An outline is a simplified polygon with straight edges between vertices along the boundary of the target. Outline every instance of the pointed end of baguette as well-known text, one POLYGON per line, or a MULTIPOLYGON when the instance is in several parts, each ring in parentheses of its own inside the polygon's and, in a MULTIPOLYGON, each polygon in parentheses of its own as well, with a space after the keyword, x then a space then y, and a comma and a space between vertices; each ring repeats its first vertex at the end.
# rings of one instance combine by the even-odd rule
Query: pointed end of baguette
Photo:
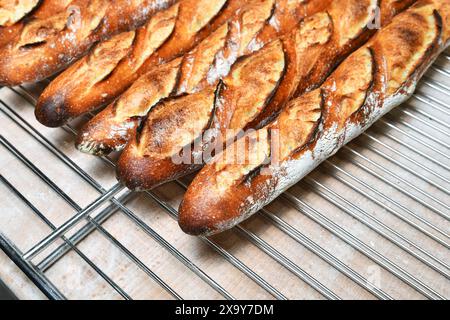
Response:
POLYGON ((101 157, 102 156, 106 156, 115 151, 119 151, 123 146, 113 146, 108 144, 108 141, 102 141, 89 139, 85 139, 80 135, 77 139, 75 146, 80 152, 92 155, 101 157))
POLYGON ((114 115, 114 108, 111 106, 105 109, 85 124, 79 132, 75 145, 78 150, 84 153, 91 154, 97 156, 104 156, 114 152, 121 151, 126 145, 140 121, 140 117, 133 117, 125 119, 121 119, 117 120, 114 115))
POLYGON ((152 177, 151 170, 147 170, 149 163, 146 158, 140 157, 135 156, 131 150, 133 146, 128 146, 123 152, 118 160, 117 167, 116 171, 117 179, 125 185, 129 189, 133 191, 137 191, 150 190, 156 185, 156 181, 152 177))
POLYGON ((140 191, 151 190, 163 184, 167 183, 187 174, 192 171, 192 165, 183 165, 175 164, 171 158, 156 159, 152 157, 140 154, 136 144, 134 144, 131 137, 131 143, 129 143, 122 153, 117 164, 117 177, 128 189, 135 191, 140 191))
MULTIPOLYGON (((214 215, 208 214, 203 214, 206 212, 200 208, 203 204, 208 202, 206 198, 205 201, 199 202, 193 202, 191 197, 185 197, 182 202, 179 209, 179 216, 178 223, 183 232, 189 235, 196 236, 209 236, 217 233, 217 228, 213 227, 216 221, 213 219, 214 215)), ((219 211, 218 213, 215 208, 215 203, 208 210, 214 211, 216 215, 221 215, 219 211)))
POLYGON ((206 189, 196 194, 189 188, 179 208, 179 218, 178 223, 183 232, 189 235, 196 236, 211 236, 231 229, 249 217, 241 215, 241 210, 245 208, 240 206, 243 202, 239 195, 228 194, 224 196, 218 196, 211 190, 206 189))
POLYGON ((65 106, 58 97, 47 99, 41 97, 38 101, 35 111, 35 115, 38 121, 45 126, 52 128, 60 127, 67 123, 71 118, 65 106))
POLYGON ((178 223, 183 232, 189 235, 194 236, 199 236, 210 235, 211 229, 207 227, 209 222, 202 219, 192 219, 190 214, 185 213, 187 211, 184 207, 184 202, 180 205, 179 214, 179 218, 178 223))
POLYGON ((222 193, 216 189, 215 179, 211 177, 212 171, 212 166, 207 165, 195 178, 187 190, 179 209, 179 226, 185 233, 195 236, 208 236, 223 232, 232 228, 244 220, 246 216, 241 215, 242 210, 247 209, 246 204, 246 200, 251 189, 241 184, 237 184, 230 188, 229 191, 222 193))

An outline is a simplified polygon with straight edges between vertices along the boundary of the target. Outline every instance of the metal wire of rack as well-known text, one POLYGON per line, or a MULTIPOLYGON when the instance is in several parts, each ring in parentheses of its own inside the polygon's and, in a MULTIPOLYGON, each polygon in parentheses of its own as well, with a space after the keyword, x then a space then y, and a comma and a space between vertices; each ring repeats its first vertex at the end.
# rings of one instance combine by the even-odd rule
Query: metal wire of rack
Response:
POLYGON ((97 172, 100 161, 110 177, 115 165, 113 158, 105 157, 99 160, 78 154, 59 140, 60 135, 73 140, 79 123, 75 122, 56 130, 49 130, 39 125, 30 117, 42 85, 0 88, 0 147, 7 163, 21 168, 21 172, 28 172, 51 197, 56 196, 63 206, 51 213, 52 200, 36 198, 34 188, 27 188, 28 178, 24 181, 7 166, 0 167, 0 195, 18 207, 17 201, 48 228, 48 232, 25 244, 9 229, 32 233, 36 225, 21 226, 19 219, 6 219, 7 205, 0 205, 0 247, 7 255, 49 299, 78 298, 94 298, 98 297, 130 299, 141 298, 220 298, 224 299, 259 298, 291 299, 316 298, 336 299, 361 298, 395 299, 402 298, 447 299, 450 295, 450 208, 449 204, 450 174, 448 137, 450 132, 450 55, 445 52, 431 69, 406 107, 399 107, 269 206, 247 222, 221 236, 193 238, 182 235, 173 222, 177 219, 177 205, 188 183, 187 178, 142 194, 133 193, 97 172), (81 260, 80 277, 88 276, 89 282, 72 285, 67 277, 75 268, 73 255, 81 260), (64 169, 64 186, 51 170, 55 163, 64 169), (104 267, 105 262, 116 261, 116 256, 120 256, 119 262, 104 267), (79 194, 76 189, 83 189, 91 192, 79 194), (119 251, 113 257, 108 248, 119 251), (94 167, 85 164, 96 162, 94 167), (99 242, 105 245, 98 250, 99 242))

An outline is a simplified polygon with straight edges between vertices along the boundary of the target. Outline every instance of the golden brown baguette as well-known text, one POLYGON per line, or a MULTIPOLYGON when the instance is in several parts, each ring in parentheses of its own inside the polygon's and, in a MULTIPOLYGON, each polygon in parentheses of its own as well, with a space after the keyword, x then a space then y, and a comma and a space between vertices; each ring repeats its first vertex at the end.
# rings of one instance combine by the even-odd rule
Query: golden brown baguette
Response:
POLYGON ((209 85, 216 83, 219 75, 215 70, 220 68, 221 75, 228 73, 231 64, 242 55, 251 53, 252 48, 256 48, 255 39, 260 46, 287 32, 295 27, 294 21, 298 21, 324 8, 329 7, 330 1, 318 0, 307 1, 299 0, 259 0, 250 2, 240 10, 233 17, 200 43, 192 50, 186 54, 180 62, 168 67, 163 65, 154 69, 135 83, 115 102, 110 105, 91 120, 81 129, 77 142, 77 148, 84 152, 101 155, 120 150, 124 147, 132 132, 155 103, 171 94, 178 95, 197 92, 209 85), (279 28, 275 32, 270 21, 276 17, 279 28), (227 65, 221 62, 227 57, 227 65), (167 69, 174 71, 165 73, 167 69))
MULTIPOLYGON (((377 0, 334 1, 327 12, 318 13, 306 19, 290 33, 254 54, 246 57, 234 65, 232 71, 217 87, 215 96, 203 105, 202 119, 197 119, 199 105, 192 106, 184 101, 191 101, 188 96, 177 97, 156 106, 156 109, 171 109, 173 105, 185 104, 182 115, 175 115, 176 109, 163 115, 168 118, 183 117, 185 121, 179 120, 176 130, 179 136, 185 128, 186 139, 179 141, 168 134, 174 128, 166 128, 172 123, 161 118, 155 119, 158 114, 151 111, 135 138, 131 139, 129 144, 121 156, 118 165, 118 177, 131 189, 149 189, 201 168, 203 163, 208 160, 207 151, 213 149, 230 138, 230 131, 237 133, 248 128, 255 128, 271 120, 294 94, 300 94, 318 87, 341 60, 364 43, 376 31, 367 27, 372 21, 378 4, 377 0), (157 157, 154 148, 155 143, 171 146, 172 154, 165 153, 157 157), (185 127, 192 118, 202 123, 194 132, 185 127), (182 153, 186 165, 182 163, 174 164, 172 159, 182 153), (188 148, 200 139, 202 139, 197 147, 188 148)), ((382 6, 389 14, 396 14, 397 1, 396 6, 382 6)), ((413 1, 402 1, 403 4, 409 4, 413 1)), ((204 92, 209 95, 210 87, 204 92)))
POLYGON ((219 155, 199 173, 188 189, 180 208, 179 224, 184 231, 192 235, 211 234, 227 230, 251 216, 305 176, 324 160, 334 154, 345 144, 355 138, 391 109, 399 105, 410 97, 422 75, 449 43, 450 0, 421 0, 410 9, 396 17, 393 22, 381 30, 365 45, 345 60, 320 88, 291 101, 273 123, 257 131, 252 132, 236 142, 219 155), (239 150, 245 154, 244 161, 227 161, 239 155, 239 150), (238 144, 245 147, 238 150, 238 144))
POLYGON ((241 125, 237 126, 231 124, 230 128, 237 130, 252 128, 258 128, 272 121, 291 98, 312 90, 320 86, 335 67, 352 52, 368 40, 376 31, 377 27, 388 24, 394 16, 412 5, 417 0, 384 0, 380 1, 366 1, 339 3, 335 2, 326 14, 317 15, 305 21, 302 30, 292 33, 283 39, 288 67, 272 98, 261 110, 250 105, 249 108, 242 108, 238 105, 228 108, 228 113, 237 110, 233 116, 235 118, 240 118, 241 125), (375 9, 375 17, 367 19, 367 14, 371 14, 375 9))
MULTIPOLYGON (((36 2, 35 6, 28 12, 28 10, 22 10, 21 16, 20 20, 14 19, 12 20, 18 20, 14 23, 5 21, 10 21, 9 14, 0 19, 5 22, 2 26, 0 22, 0 48, 7 44, 15 38, 20 33, 24 26, 27 21, 34 19, 44 19, 51 16, 58 14, 62 11, 66 9, 69 4, 72 0, 42 0, 36 2)), ((9 5, 5 7, 9 10, 9 5)), ((17 16, 17 12, 12 15, 17 16)), ((0 11, 0 17, 2 14, 0 11)))
POLYGON ((65 10, 59 13, 43 19, 34 19, 27 21, 19 34, 0 51, 0 85, 12 86, 28 82, 34 82, 48 77, 66 67, 82 55, 96 42, 109 37, 120 32, 131 30, 141 25, 152 15, 157 11, 167 6, 175 0, 119 0, 115 1, 99 0, 73 0, 65 10))
POLYGON ((242 5, 248 0, 183 0, 170 8, 157 14, 144 26, 125 35, 118 35, 94 48, 90 53, 56 78, 43 92, 37 104, 36 113, 37 119, 43 124, 50 127, 56 127, 62 125, 72 118, 85 114, 111 102, 122 93, 141 75, 147 72, 159 64, 170 61, 189 50, 227 20, 242 5))
POLYGON ((132 133, 139 125, 142 119, 147 113, 149 109, 163 98, 168 96, 172 93, 176 83, 182 58, 178 58, 170 62, 157 67, 152 71, 142 76, 115 102, 103 110, 85 125, 78 134, 77 143, 77 147, 80 151, 97 155, 103 155, 108 154, 113 151, 118 151, 125 147, 132 133), (129 106, 133 107, 133 115, 129 114, 129 106))

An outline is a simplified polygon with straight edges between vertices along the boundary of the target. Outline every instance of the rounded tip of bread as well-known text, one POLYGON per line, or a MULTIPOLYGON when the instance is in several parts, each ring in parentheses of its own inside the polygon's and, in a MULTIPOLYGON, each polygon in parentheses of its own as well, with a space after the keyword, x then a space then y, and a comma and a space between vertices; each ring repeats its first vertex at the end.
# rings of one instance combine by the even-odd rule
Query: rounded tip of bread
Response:
POLYGON ((133 156, 128 154, 127 149, 125 149, 118 161, 117 166, 116 172, 118 180, 122 182, 127 188, 133 191, 141 191, 150 190, 156 187, 161 184, 156 177, 152 174, 151 166, 148 162, 146 158, 142 157, 133 156))
POLYGON ((210 178, 212 176, 207 172, 208 166, 200 172, 189 186, 179 207, 179 218, 178 222, 180 227, 185 233, 195 236, 211 236, 231 229, 240 223, 248 216, 249 208, 241 205, 243 202, 239 194, 243 193, 236 189, 224 194, 217 192, 210 178))
POLYGON ((44 99, 40 98, 36 106, 35 113, 36 118, 39 122, 45 126, 53 128, 60 127, 67 123, 70 119, 70 115, 68 114, 67 109, 64 105, 58 102, 54 99, 44 99))
POLYGON ((197 186, 194 181, 186 192, 182 201, 179 207, 178 223, 183 232, 193 236, 211 236, 223 232, 232 228, 238 223, 238 219, 234 219, 234 215, 228 215, 232 211, 226 202, 218 199, 214 193, 212 193, 207 189, 203 189, 203 191, 196 190, 197 186))
POLYGON ((207 236, 213 234, 213 233, 210 227, 208 227, 211 223, 210 219, 206 216, 202 214, 196 214, 196 210, 188 205, 183 201, 180 206, 179 211, 179 216, 178 223, 183 232, 190 235, 195 236, 207 236))

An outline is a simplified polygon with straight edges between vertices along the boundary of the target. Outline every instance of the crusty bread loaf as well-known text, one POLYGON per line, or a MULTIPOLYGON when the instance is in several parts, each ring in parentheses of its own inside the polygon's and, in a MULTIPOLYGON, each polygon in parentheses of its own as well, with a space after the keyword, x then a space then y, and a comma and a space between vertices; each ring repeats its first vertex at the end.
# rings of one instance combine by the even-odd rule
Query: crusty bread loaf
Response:
POLYGON ((180 208, 180 226, 185 232, 195 235, 208 235, 229 229, 255 213, 305 176, 324 160, 334 154, 344 145, 359 135, 383 115, 409 98, 414 91, 418 81, 440 52, 448 46, 450 35, 450 0, 421 0, 414 6, 395 18, 392 23, 381 30, 366 44, 344 61, 320 88, 290 101, 275 122, 243 137, 220 154, 198 174, 188 189, 180 208), (231 161, 239 155, 240 150, 245 156, 243 161, 231 161), (233 154, 238 144, 245 147, 233 154))
MULTIPOLYGON (((247 128, 255 128, 272 120, 289 99, 295 94, 301 94, 320 86, 337 64, 354 50, 360 47, 376 31, 368 28, 373 19, 379 3, 377 0, 350 0, 332 2, 327 11, 318 13, 306 19, 294 30, 254 54, 245 57, 234 65, 230 74, 221 81, 217 87, 212 86, 215 96, 208 103, 191 105, 189 96, 174 97, 154 107, 159 111, 164 108, 172 112, 150 112, 135 138, 131 139, 129 144, 122 154, 118 164, 118 176, 130 189, 149 189, 198 169, 208 160, 205 151, 213 149, 230 138, 230 130, 236 133, 247 128), (155 145, 171 146, 172 154, 164 153, 158 155, 153 149, 155 145), (174 158, 182 153, 189 165, 172 163, 174 158), (177 135, 168 134, 175 129, 168 127, 173 125, 169 118, 178 118, 177 135), (195 132, 189 126, 193 120, 199 122, 195 132), (187 106, 181 112, 175 106, 183 105, 187 106), (179 140, 178 135, 182 135, 185 139, 179 140), (205 108, 199 113, 198 107, 205 108), (194 144, 199 146, 187 149, 194 144)), ((391 15, 396 15, 399 1, 385 0, 389 3, 395 3, 395 6, 384 5, 383 9, 391 15)), ((209 94, 211 86, 196 95, 209 94)), ((405 6, 414 1, 400 1, 405 6)))
POLYGON ((154 13, 174 2, 174 0, 119 0, 115 1, 99 0, 73 0, 66 9, 57 14, 40 19, 32 19, 26 22, 21 30, 0 52, 0 85, 12 86, 28 82, 34 82, 48 77, 71 64, 76 59, 85 53, 95 42, 109 37, 117 33, 134 29, 144 23, 154 13))
MULTIPOLYGON (((12 41, 20 33, 27 21, 34 19, 44 19, 60 13, 61 11, 65 10, 72 0, 43 0, 39 1, 24 1, 24 3, 19 10, 19 12, 10 13, 11 9, 11 4, 3 5, 5 12, 0 11, 0 20, 4 23, 0 22, 0 48, 12 41), (36 3, 31 10, 27 10, 30 8, 27 3, 36 3), (11 18, 12 15, 16 18, 11 18)), ((0 8, 2 7, 1 0, 0 2, 0 8)), ((8 3, 11 1, 3 0, 8 3)))
POLYGON ((181 58, 178 58, 168 63, 164 64, 157 67, 152 71, 139 78, 118 100, 103 110, 85 125, 78 134, 77 143, 77 147, 80 151, 97 155, 101 155, 108 154, 113 151, 120 150, 126 145, 134 129, 138 127, 142 119, 147 113, 149 108, 172 93, 177 81, 178 72, 181 64, 181 58), (130 105, 133 109, 133 115, 129 114, 130 105))
POLYGON ((168 9, 157 14, 138 30, 130 32, 126 35, 118 35, 94 48, 90 53, 56 78, 45 90, 39 99, 36 110, 37 119, 46 126, 55 127, 62 125, 72 118, 85 114, 111 102, 128 88, 139 77, 161 63, 167 62, 183 54, 189 50, 227 20, 239 8, 248 0, 183 0, 168 9))
POLYGON ((331 1, 317 0, 310 1, 296 0, 254 0, 249 2, 243 7, 227 22, 218 28, 183 57, 182 61, 176 66, 179 70, 175 73, 175 67, 171 66, 167 68, 172 71, 165 74, 159 70, 167 70, 166 66, 157 67, 131 86, 119 99, 97 115, 81 129, 77 142, 77 148, 81 151, 98 155, 103 155, 115 150, 121 150, 140 121, 157 101, 170 95, 178 95, 197 92, 209 85, 217 82, 219 75, 228 73, 231 66, 240 56, 251 52, 250 46, 255 48, 255 39, 261 45, 294 28, 296 24, 291 22, 300 20, 312 14, 325 7, 331 1), (266 30, 274 30, 270 22, 275 16, 280 26, 275 33, 270 33, 266 30), (222 63, 226 56, 228 63, 222 63), (220 68, 220 73, 215 71, 220 68))

